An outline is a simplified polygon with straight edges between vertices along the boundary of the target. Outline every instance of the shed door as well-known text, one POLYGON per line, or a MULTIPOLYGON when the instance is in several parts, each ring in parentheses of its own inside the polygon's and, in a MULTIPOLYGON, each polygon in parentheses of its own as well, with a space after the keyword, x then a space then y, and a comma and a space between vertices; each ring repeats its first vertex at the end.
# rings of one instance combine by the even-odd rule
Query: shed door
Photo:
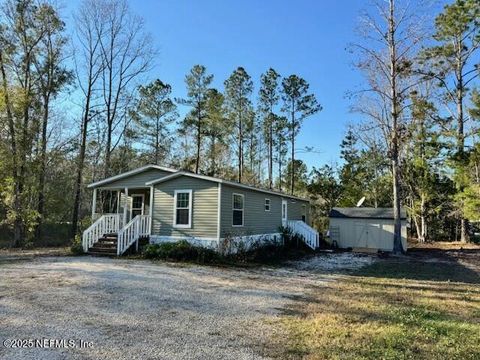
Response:
POLYGON ((354 225, 355 231, 355 241, 353 247, 367 247, 367 235, 368 237, 367 228, 367 223, 365 222, 355 222, 355 227, 354 225))
POLYGON ((371 223, 367 222, 355 222, 355 235, 356 239, 354 247, 367 248, 382 248, 381 244, 382 240, 381 235, 381 228, 380 224, 371 223))
POLYGON ((380 228, 381 230, 380 224, 376 224, 370 223, 367 226, 367 235, 368 233, 367 242, 367 247, 370 248, 381 248, 381 240, 380 228))

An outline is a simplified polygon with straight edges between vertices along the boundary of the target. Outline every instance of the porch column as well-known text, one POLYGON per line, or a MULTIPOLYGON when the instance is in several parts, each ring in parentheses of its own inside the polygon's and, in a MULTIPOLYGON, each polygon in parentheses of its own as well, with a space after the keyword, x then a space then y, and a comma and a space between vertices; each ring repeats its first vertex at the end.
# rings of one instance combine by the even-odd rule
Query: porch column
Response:
POLYGON ((92 210, 92 221, 95 220, 96 205, 97 193, 97 188, 95 188, 93 189, 93 193, 92 210))
POLYGON ((149 235, 153 234, 152 233, 153 215, 153 209, 154 191, 154 186, 151 186, 150 189, 150 195, 149 214, 150 219, 149 228, 149 235))
POLYGON ((121 198, 121 190, 117 190, 117 208, 116 210, 117 214, 120 214, 121 198))
POLYGON ((123 225, 124 227, 127 223, 127 219, 128 201, 128 188, 126 187, 124 191, 125 191, 125 203, 124 208, 123 221, 123 225))

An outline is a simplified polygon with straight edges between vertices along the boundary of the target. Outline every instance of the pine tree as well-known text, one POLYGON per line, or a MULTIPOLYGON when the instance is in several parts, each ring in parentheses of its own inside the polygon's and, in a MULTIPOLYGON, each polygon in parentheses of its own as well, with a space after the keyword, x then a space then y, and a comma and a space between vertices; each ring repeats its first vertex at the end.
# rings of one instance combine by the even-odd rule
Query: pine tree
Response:
POLYGON ((218 176, 219 169, 220 165, 225 165, 219 163, 219 157, 222 149, 224 149, 226 145, 226 137, 230 130, 228 121, 227 120, 224 107, 224 95, 216 89, 210 89, 206 104, 206 116, 205 135, 210 141, 208 155, 210 163, 208 169, 207 174, 211 176, 218 176))
POLYGON ((134 110, 131 114, 139 129, 139 133, 136 135, 137 139, 150 149, 148 158, 150 163, 161 164, 164 160, 169 151, 171 140, 170 125, 178 118, 177 107, 171 97, 172 90, 170 85, 162 82, 158 79, 149 84, 138 88, 138 98, 136 106, 134 110))
POLYGON ((278 167, 277 182, 277 187, 279 191, 283 190, 284 176, 282 168, 286 167, 286 158, 288 150, 287 144, 288 128, 288 121, 286 117, 280 116, 275 115, 274 122, 273 120, 274 125, 273 129, 274 135, 274 147, 275 149, 273 161, 276 161, 278 167))
POLYGON ((407 196, 410 200, 409 214, 413 220, 415 225, 418 239, 423 242, 428 240, 428 228, 429 218, 434 210, 432 206, 432 201, 435 197, 437 191, 436 187, 438 179, 437 172, 437 164, 442 148, 439 142, 439 134, 435 128, 435 124, 437 116, 437 111, 433 105, 429 100, 414 93, 412 96, 412 121, 409 127, 409 141, 406 145, 403 172, 404 183, 407 190, 407 196))
POLYGON ((242 182, 242 180, 244 169, 244 147, 246 140, 246 128, 248 123, 251 119, 253 109, 250 97, 253 90, 253 83, 250 77, 243 67, 238 67, 225 82, 225 102, 228 116, 234 130, 234 138, 237 145, 238 178, 238 182, 242 182))
POLYGON ((341 143, 341 157, 345 162, 340 170, 339 179, 343 190, 341 199, 339 205, 347 207, 355 206, 360 199, 364 196, 367 195, 365 190, 365 175, 362 160, 361 162, 360 152, 357 148, 357 138, 353 132, 354 131, 350 128, 341 143))
POLYGON ((204 130, 206 115, 207 117, 206 106, 210 85, 213 80, 213 75, 207 74, 206 66, 200 65, 195 65, 185 77, 185 82, 187 86, 187 99, 176 99, 181 104, 191 107, 192 109, 187 115, 181 123, 184 130, 193 129, 195 134, 196 149, 195 166, 195 173, 199 174, 200 168, 202 141, 204 130))
MULTIPOLYGON (((468 166, 468 158, 465 154, 465 140, 466 136, 465 125, 468 119, 465 107, 469 92, 468 85, 479 75, 476 57, 480 48, 480 2, 476 0, 457 0, 452 4, 446 5, 443 12, 436 17, 435 24, 436 31, 433 37, 439 44, 426 50, 422 56, 428 70, 419 72, 427 78, 435 80, 443 92, 443 102, 447 107, 452 120, 451 129, 454 133, 455 151, 452 158, 456 172, 464 173, 463 167, 468 166)), ((461 231, 461 241, 465 243, 468 239, 467 222, 460 214, 461 231)), ((457 185, 459 192, 463 191, 463 185, 460 181, 457 185)), ((460 203, 459 209, 460 213, 462 206, 460 203)), ((462 179, 460 175, 455 179, 462 179)))
POLYGON ((318 112, 322 109, 318 103, 314 94, 309 94, 309 84, 303 79, 295 75, 291 75, 282 81, 282 98, 284 102, 283 110, 289 119, 289 124, 288 128, 291 147, 291 161, 293 165, 290 184, 290 192, 293 196, 295 185, 295 180, 293 176, 295 172, 295 140, 299 132, 304 119, 318 112))
POLYGON ((273 182, 273 171, 275 134, 274 130, 275 126, 275 121, 277 117, 275 111, 278 104, 280 96, 279 91, 279 82, 280 76, 274 69, 270 68, 266 73, 262 74, 261 79, 261 87, 259 91, 259 109, 263 119, 263 130, 264 138, 267 144, 268 150, 268 188, 272 190, 273 182))

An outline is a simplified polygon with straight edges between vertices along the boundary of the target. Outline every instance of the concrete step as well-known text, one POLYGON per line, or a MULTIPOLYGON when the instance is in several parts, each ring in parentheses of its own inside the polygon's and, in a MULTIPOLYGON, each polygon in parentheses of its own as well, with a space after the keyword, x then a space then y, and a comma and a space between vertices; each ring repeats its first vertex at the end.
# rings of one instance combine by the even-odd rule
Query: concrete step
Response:
POLYGON ((113 257, 117 256, 116 250, 115 252, 104 252, 90 251, 90 250, 86 253, 92 256, 96 256, 101 257, 99 256, 106 257, 113 257))
POLYGON ((95 246, 89 248, 88 252, 109 253, 113 253, 116 254, 117 250, 116 248, 106 247, 95 247, 95 246))

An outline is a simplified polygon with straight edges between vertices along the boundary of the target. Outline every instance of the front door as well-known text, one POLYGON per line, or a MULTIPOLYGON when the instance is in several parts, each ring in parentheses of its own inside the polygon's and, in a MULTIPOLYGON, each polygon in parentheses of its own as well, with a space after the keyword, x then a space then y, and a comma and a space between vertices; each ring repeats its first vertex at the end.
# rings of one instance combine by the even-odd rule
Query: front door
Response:
POLYGON ((135 216, 144 214, 144 194, 132 194, 131 197, 132 199, 132 203, 130 215, 130 219, 133 219, 135 216))
POLYGON ((288 204, 287 200, 282 200, 282 224, 284 227, 287 226, 288 214, 288 204))

